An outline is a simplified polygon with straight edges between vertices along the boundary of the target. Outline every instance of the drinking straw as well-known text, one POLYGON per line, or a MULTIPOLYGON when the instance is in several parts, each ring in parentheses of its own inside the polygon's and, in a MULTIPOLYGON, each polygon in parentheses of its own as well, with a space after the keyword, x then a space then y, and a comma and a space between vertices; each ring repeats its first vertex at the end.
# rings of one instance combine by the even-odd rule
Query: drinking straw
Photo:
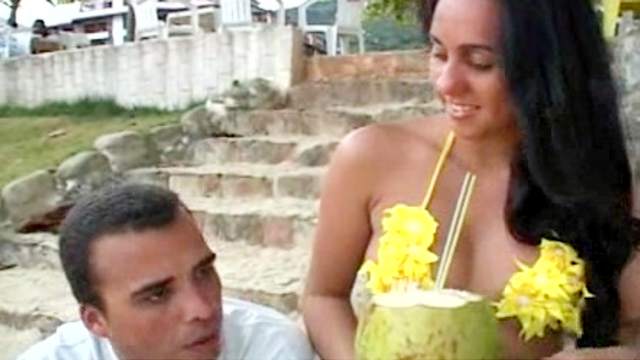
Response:
POLYGON ((445 242, 444 249, 440 261, 437 272, 435 284, 435 289, 443 289, 457 244, 468 207, 471 195, 473 191, 476 179, 476 176, 469 172, 467 172, 464 178, 462 186, 455 207, 453 216, 445 242))

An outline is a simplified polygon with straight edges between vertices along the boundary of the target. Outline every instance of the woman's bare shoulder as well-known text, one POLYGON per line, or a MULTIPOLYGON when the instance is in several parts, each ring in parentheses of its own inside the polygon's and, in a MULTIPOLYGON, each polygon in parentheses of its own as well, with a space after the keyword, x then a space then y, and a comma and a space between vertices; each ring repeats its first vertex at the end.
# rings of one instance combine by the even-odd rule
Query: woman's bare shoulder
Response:
POLYGON ((338 147, 335 156, 346 157, 363 161, 370 160, 379 165, 385 165, 386 161, 396 162, 399 155, 405 158, 413 154, 429 152, 438 153, 447 131, 437 117, 430 117, 416 120, 378 123, 366 126, 353 131, 343 138, 338 147))

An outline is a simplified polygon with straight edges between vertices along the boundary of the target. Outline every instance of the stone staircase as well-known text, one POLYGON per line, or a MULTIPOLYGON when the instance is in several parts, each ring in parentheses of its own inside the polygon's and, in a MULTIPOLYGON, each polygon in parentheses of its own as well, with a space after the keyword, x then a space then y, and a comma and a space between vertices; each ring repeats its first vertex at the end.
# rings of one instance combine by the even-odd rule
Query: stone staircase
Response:
MULTIPOLYGON (((280 110, 259 110, 235 114, 222 125, 225 136, 199 140, 192 148, 192 166, 149 169, 167 186, 178 193, 197 219, 209 244, 219 255, 217 265, 223 284, 225 294, 263 303, 295 316, 309 262, 310 250, 316 218, 317 203, 326 166, 334 149, 342 137, 353 129, 380 121, 397 120, 421 116, 437 111, 437 107, 431 100, 431 90, 424 79, 399 79, 348 80, 304 83, 290 90, 290 107, 280 110)), ((78 318, 76 306, 58 264, 56 239, 54 235, 39 234, 14 238, 0 243, 4 248, 0 254, 11 254, 18 266, 0 272, 0 348, 9 348, 9 359, 31 343, 48 334, 61 322, 78 318)))

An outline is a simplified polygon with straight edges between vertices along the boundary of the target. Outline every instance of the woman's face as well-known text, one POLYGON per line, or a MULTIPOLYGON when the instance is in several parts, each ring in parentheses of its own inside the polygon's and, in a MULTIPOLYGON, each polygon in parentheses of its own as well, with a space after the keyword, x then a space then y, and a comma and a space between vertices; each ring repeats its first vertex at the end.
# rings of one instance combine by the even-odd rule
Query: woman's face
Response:
POLYGON ((435 11, 430 33, 432 47, 430 57, 430 78, 434 85, 440 99, 444 105, 446 114, 458 136, 466 138, 481 138, 498 134, 513 133, 516 128, 514 114, 501 61, 499 41, 500 5, 498 0, 440 0, 435 11))

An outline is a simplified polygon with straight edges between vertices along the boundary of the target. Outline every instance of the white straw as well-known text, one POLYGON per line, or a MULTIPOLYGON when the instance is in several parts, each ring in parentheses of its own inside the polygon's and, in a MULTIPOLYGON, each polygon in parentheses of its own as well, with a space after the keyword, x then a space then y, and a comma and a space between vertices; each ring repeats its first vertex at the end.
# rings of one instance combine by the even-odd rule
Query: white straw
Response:
POLYGON ((448 273, 461 231, 470 199, 476 180, 476 176, 468 172, 466 174, 459 194, 449 230, 447 234, 443 251, 438 268, 436 277, 435 286, 436 289, 443 289, 445 284, 448 273))

